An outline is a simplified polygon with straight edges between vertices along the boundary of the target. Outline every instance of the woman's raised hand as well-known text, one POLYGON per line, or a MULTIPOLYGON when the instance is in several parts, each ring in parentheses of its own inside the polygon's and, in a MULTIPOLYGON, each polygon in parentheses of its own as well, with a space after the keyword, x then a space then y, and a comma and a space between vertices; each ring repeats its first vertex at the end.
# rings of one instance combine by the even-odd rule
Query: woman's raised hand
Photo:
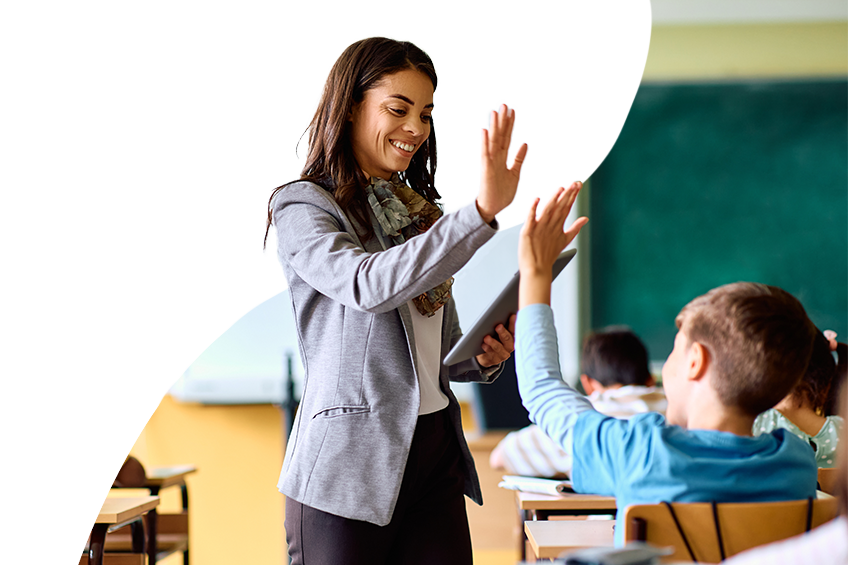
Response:
POLYGON ((527 144, 522 144, 515 157, 512 167, 508 168, 506 163, 515 116, 514 110, 510 110, 506 105, 502 105, 499 112, 491 112, 491 131, 483 128, 482 151, 482 170, 481 187, 476 202, 479 213, 486 223, 491 223, 497 214, 508 206, 514 199, 517 189, 521 166, 527 153, 527 144))

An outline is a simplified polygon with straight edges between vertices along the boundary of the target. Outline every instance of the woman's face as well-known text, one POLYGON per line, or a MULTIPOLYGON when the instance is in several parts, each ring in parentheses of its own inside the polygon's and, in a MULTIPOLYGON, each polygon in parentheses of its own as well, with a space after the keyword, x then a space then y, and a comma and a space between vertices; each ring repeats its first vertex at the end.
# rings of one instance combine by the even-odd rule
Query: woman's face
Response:
POLYGON ((351 137, 353 152, 358 164, 367 176, 387 179, 395 172, 406 171, 411 159, 430 134, 434 88, 429 78, 420 71, 408 69, 384 77, 376 86, 365 93, 362 101, 354 106, 350 118, 352 124, 351 137))

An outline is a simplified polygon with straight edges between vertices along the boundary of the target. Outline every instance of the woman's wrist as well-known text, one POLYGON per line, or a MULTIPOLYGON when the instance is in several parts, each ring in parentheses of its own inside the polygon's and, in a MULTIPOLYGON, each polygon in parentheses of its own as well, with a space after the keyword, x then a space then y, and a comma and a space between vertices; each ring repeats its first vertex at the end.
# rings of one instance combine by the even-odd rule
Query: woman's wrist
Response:
POLYGON ((479 214, 483 220, 487 224, 492 224, 495 219, 495 215, 485 211, 480 205, 478 198, 475 202, 476 207, 479 214))

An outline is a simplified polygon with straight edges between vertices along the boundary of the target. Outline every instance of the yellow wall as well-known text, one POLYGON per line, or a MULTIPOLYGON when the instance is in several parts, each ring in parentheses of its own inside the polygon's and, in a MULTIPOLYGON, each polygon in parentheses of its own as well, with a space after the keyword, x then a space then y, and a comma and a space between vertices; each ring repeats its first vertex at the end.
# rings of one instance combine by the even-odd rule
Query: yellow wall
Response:
MULTIPOLYGON (((283 498, 275 489, 284 451, 281 412, 273 406, 204 406, 180 403, 166 396, 137 441, 132 453, 148 466, 190 463, 198 466, 199 472, 190 478, 192 554, 195 563, 218 565, 233 563, 284 563, 283 498)), ((651 45, 644 76, 645 80, 704 80, 733 78, 848 76, 848 23, 745 25, 655 27, 652 32, 651 45)), ((477 557, 497 549, 483 534, 492 524, 478 524, 484 515, 473 509, 470 519, 477 557)), ((515 537, 501 534, 505 563, 515 556, 515 537)), ((501 511, 500 531, 509 532, 515 528, 516 515, 501 511)), ((177 505, 177 498, 162 498, 166 510, 177 505)), ((180 560, 172 556, 164 565, 175 565, 180 560)), ((484 459, 478 465, 488 465, 484 459)))
MULTIPOLYGON (((285 555, 283 520, 284 498, 276 489, 284 451, 284 439, 282 413, 278 408, 268 405, 240 406, 206 406, 197 404, 181 403, 166 395, 138 439, 131 453, 146 467, 194 464, 199 470, 187 479, 190 509, 189 521, 192 561, 205 565, 220 565, 238 563, 284 563, 285 555)), ((167 489, 162 496, 162 511, 177 510, 180 504, 178 489, 167 489)), ((170 556, 163 565, 181 564, 181 556, 170 556)))
POLYGON ((652 30, 650 49, 642 80, 707 80, 711 79, 844 76, 848 75, 848 22, 795 24, 655 26, 652 30))

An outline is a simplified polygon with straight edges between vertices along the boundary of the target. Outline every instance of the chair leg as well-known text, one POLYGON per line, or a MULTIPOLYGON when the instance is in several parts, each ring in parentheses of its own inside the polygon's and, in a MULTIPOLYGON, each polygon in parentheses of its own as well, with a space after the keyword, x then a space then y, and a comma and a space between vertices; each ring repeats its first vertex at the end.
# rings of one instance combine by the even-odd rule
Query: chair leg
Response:
POLYGON ((148 565, 155 565, 157 561, 158 546, 157 541, 157 529, 158 515, 155 507, 146 514, 147 536, 147 545, 148 565))
MULTIPOLYGON (((158 546, 157 541, 157 509, 153 508, 146 514, 147 532, 147 536, 148 542, 147 547, 148 565, 155 565, 157 561, 158 546)), ((160 491, 159 486, 152 486, 147 488, 152 496, 158 496, 160 491)))
POLYGON ((632 540, 641 541, 647 541, 647 525, 645 520, 641 518, 632 518, 630 521, 630 526, 633 532, 633 536, 632 540))
POLYGON ((130 525, 131 535, 132 553, 145 553, 145 537, 146 529, 143 521, 137 520, 130 525))
POLYGON ((88 554, 89 560, 89 565, 103 565, 105 541, 105 537, 108 529, 108 524, 95 524, 92 530, 89 545, 89 550, 88 554))

